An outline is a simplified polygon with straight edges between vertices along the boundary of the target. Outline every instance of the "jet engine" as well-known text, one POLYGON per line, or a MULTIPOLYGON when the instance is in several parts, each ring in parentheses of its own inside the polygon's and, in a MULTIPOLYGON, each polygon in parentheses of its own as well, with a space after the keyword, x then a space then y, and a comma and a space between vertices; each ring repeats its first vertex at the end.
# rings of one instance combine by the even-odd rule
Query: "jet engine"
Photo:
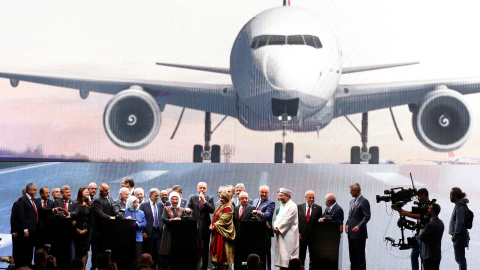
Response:
POLYGON ((413 128, 416 136, 426 147, 434 151, 447 152, 455 150, 461 147, 468 139, 471 134, 473 128, 473 124, 471 110, 463 95, 457 92, 444 87, 433 91, 427 94, 419 104, 416 110, 413 112, 412 119, 413 128))
POLYGON ((149 144, 156 136, 160 128, 161 122, 161 111, 158 104, 153 96, 146 92, 140 86, 133 86, 128 89, 122 91, 115 95, 108 103, 104 111, 103 122, 106 133, 112 142, 121 147, 127 149, 139 149, 149 144))

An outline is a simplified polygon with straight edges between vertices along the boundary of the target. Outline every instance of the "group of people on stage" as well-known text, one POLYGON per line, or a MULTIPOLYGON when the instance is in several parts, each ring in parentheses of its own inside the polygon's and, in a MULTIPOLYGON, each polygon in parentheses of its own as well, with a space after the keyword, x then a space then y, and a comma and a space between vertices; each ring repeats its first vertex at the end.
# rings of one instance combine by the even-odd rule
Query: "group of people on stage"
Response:
MULTIPOLYGON (((96 259, 98 254, 103 252, 97 220, 123 218, 136 220, 136 263, 144 253, 150 254, 154 263, 161 269, 171 269, 172 237, 171 233, 173 220, 192 219, 197 221, 199 262, 202 270, 206 270, 210 261, 220 270, 234 264, 235 239, 239 239, 241 221, 254 220, 264 221, 266 228, 266 259, 266 269, 271 269, 271 238, 275 239, 274 265, 287 270, 296 262, 305 265, 307 247, 311 251, 313 243, 313 223, 330 222, 338 225, 339 235, 344 231, 344 210, 337 204, 335 195, 331 193, 325 195, 325 210, 315 202, 315 192, 309 189, 305 194, 305 203, 296 205, 292 200, 292 191, 286 188, 277 189, 278 208, 270 196, 269 186, 263 185, 258 188, 259 196, 254 201, 246 191, 244 184, 221 186, 218 190, 218 200, 207 194, 208 186, 204 181, 197 184, 197 193, 190 195, 187 199, 183 198, 183 188, 178 184, 167 190, 150 189, 147 198, 142 188, 134 188, 134 180, 130 177, 125 177, 122 181, 118 200, 111 199, 109 186, 105 183, 99 185, 97 197, 97 183, 91 183, 86 187, 80 187, 74 201, 69 185, 52 189, 53 200, 50 199, 50 191, 48 187, 40 187, 40 198, 36 198, 37 186, 33 183, 29 183, 22 192, 22 196, 13 204, 11 218, 11 229, 13 244, 13 255, 17 266, 31 265, 34 249, 42 249, 46 243, 44 221, 56 215, 71 219, 74 230, 72 241, 75 258, 79 259, 86 265, 89 249, 92 251, 92 269, 97 269, 96 259), (275 222, 271 221, 276 214, 275 222)), ((365 248, 367 236, 367 224, 371 217, 369 200, 362 196, 360 184, 356 183, 350 186, 350 193, 353 198, 350 202, 345 227, 348 239, 351 269, 366 269, 365 248)), ((431 221, 418 233, 419 246, 415 246, 416 254, 420 252, 425 269, 438 269, 441 257, 440 247, 444 224, 437 218, 441 207, 433 203, 427 211, 431 221)), ((459 188, 453 188, 451 192, 451 201, 456 203, 449 229, 454 245, 455 257, 461 268, 466 270, 465 249, 468 245, 469 238, 468 231, 465 227, 465 220, 468 214, 467 200, 459 188)), ((398 208, 394 208, 402 215, 420 219, 417 215, 398 208)), ((418 197, 420 201, 428 200, 428 190, 424 198, 426 189, 420 189, 418 197)), ((310 269, 322 269, 322 265, 317 265, 310 259, 310 269)), ((65 258, 67 263, 59 266, 65 270, 72 258, 65 258)), ((413 255, 412 251, 412 266, 415 270, 413 255)))

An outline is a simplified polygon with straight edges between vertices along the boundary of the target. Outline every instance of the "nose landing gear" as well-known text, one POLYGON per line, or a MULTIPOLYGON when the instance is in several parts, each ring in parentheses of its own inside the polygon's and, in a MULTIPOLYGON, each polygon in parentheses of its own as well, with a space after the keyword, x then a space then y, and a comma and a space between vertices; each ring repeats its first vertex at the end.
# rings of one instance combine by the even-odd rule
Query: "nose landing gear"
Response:
POLYGON ((277 163, 281 163, 285 160, 285 163, 293 163, 294 159, 293 158, 294 150, 294 146, 292 142, 286 143, 285 144, 287 132, 286 134, 286 128, 289 124, 288 123, 291 119, 292 118, 285 113, 278 117, 280 118, 278 119, 282 121, 283 131, 282 135, 283 137, 283 142, 281 143, 279 142, 275 143, 275 149, 274 162, 277 163))
MULTIPOLYGON (((211 129, 211 113, 206 111, 205 118, 205 146, 199 145, 194 145, 193 154, 193 163, 201 163, 205 160, 211 160, 211 163, 220 163, 221 149, 219 145, 213 145, 210 147, 211 136, 213 132, 211 129)), ((221 124, 225 118, 216 126, 221 124)))
POLYGON ((360 132, 347 117, 347 119, 361 135, 362 147, 356 146, 351 147, 351 155, 350 164, 359 164, 362 162, 367 162, 370 164, 379 164, 379 149, 377 146, 373 146, 367 149, 368 133, 368 112, 362 113, 362 131, 360 132))

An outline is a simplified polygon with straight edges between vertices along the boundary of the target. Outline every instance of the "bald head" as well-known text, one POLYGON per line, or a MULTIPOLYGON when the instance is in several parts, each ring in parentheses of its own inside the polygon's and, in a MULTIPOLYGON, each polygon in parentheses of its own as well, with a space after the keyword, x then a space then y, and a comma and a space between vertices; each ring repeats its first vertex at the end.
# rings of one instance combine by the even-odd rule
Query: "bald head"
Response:
POLYGON ((325 202, 328 207, 330 207, 334 204, 336 203, 336 198, 334 194, 332 193, 328 193, 325 197, 325 202))

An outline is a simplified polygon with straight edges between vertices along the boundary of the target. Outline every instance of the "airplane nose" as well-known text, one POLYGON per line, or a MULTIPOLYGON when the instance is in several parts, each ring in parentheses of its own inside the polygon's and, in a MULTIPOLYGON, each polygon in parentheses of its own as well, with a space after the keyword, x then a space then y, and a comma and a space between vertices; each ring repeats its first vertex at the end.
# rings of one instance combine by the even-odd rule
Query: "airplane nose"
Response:
POLYGON ((280 90, 298 90, 312 88, 320 75, 320 64, 306 54, 301 52, 293 53, 283 53, 279 51, 276 52, 272 52, 264 56, 263 71, 264 75, 269 84, 275 89, 280 90))

